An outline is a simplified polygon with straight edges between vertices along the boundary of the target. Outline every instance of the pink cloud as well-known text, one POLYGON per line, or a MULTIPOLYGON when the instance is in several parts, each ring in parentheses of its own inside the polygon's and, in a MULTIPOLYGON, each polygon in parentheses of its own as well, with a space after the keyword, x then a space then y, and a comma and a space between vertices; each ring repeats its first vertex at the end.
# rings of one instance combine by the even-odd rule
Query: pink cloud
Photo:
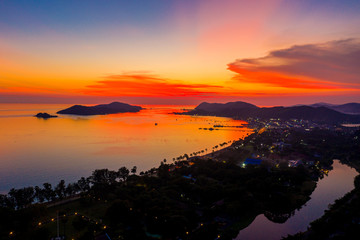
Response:
POLYGON ((286 49, 274 50, 264 57, 251 59, 239 59, 232 63, 228 64, 228 69, 239 74, 234 78, 239 81, 261 83, 268 85, 290 88, 315 89, 347 89, 360 90, 360 69, 359 65, 360 59, 360 39, 346 39, 348 40, 333 41, 319 44, 297 45, 286 49))

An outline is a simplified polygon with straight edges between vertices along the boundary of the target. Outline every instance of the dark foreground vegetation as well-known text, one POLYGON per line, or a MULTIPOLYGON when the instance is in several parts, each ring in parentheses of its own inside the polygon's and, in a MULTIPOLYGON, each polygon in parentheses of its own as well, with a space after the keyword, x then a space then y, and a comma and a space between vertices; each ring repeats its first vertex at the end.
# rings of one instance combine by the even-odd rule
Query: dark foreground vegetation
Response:
MULTIPOLYGON (((155 238, 174 239, 178 238, 189 239, 213 239, 220 235, 222 239, 230 239, 235 236, 241 227, 245 227, 258 214, 266 212, 269 217, 281 222, 288 217, 288 213, 299 207, 306 202, 314 187, 314 183, 304 168, 281 168, 269 171, 266 166, 244 169, 231 162, 227 163, 215 161, 198 160, 190 167, 187 162, 178 162, 173 170, 169 172, 170 166, 164 163, 157 169, 157 176, 145 175, 141 176, 133 175, 123 175, 121 182, 116 172, 105 170, 97 170, 83 183, 79 183, 84 190, 80 199, 70 204, 51 207, 51 202, 47 205, 41 204, 28 205, 35 196, 38 201, 43 200, 40 194, 30 188, 11 190, 7 197, 3 196, 1 214, 8 217, 2 219, 1 225, 2 237, 7 237, 11 231, 14 239, 22 239, 26 236, 33 236, 39 239, 49 239, 54 233, 51 219, 57 217, 55 209, 61 212, 61 220, 72 222, 72 226, 66 227, 72 232, 76 232, 77 239, 92 239, 94 231, 101 232, 106 225, 106 232, 114 239, 150 239, 155 238), (291 181, 292 187, 287 186, 291 181), (73 215, 76 211, 80 215, 73 215)), ((43 194, 45 200, 65 199, 70 193, 69 186, 65 187, 64 183, 60 182, 53 191, 43 194)), ((41 190, 45 191, 46 183, 41 190)), ((77 186, 77 192, 81 186, 77 186)))
MULTIPOLYGON (((156 169, 136 175, 136 167, 130 170, 124 167, 116 171, 105 169, 95 170, 89 178, 82 178, 76 183, 66 184, 62 181, 54 187, 47 183, 40 187, 31 187, 20 189, 11 189, 7 195, 0 195, 0 239, 50 239, 57 235, 57 223, 59 223, 59 235, 71 239, 232 239, 259 214, 263 213, 272 221, 280 223, 284 222, 292 215, 293 211, 307 202, 316 185, 316 181, 331 169, 332 159, 337 158, 349 164, 359 164, 359 131, 314 129, 310 131, 270 129, 253 134, 222 151, 211 153, 205 156, 176 161, 171 164, 164 162, 156 169), (244 159, 253 155, 261 156, 263 160, 261 164, 241 167, 244 159), (302 158, 303 163, 289 168, 289 156, 302 158)), ((346 207, 351 208, 347 211, 358 216, 359 195, 354 194, 344 200, 340 200, 331 208, 346 207)), ((317 225, 319 230, 324 225, 320 222, 311 227, 317 225)), ((359 219, 354 216, 349 221, 355 221, 359 219)), ((338 214, 344 214, 341 209, 338 214)), ((305 234, 298 235, 295 239, 305 234)))

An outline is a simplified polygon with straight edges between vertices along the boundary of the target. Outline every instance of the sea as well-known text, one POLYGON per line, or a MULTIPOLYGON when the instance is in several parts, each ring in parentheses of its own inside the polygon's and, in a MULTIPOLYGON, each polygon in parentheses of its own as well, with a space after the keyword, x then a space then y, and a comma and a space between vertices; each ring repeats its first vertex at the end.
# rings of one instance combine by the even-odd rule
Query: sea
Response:
POLYGON ((117 170, 123 166, 130 168, 137 165, 138 173, 158 166, 165 158, 168 163, 185 153, 189 155, 195 152, 210 153, 216 145, 226 142, 230 144, 234 140, 242 139, 252 133, 252 129, 246 128, 246 122, 228 118, 178 115, 173 112, 182 112, 195 106, 181 106, 147 105, 140 112, 90 116, 60 115, 56 118, 40 119, 33 116, 40 112, 55 113, 72 105, 66 104, 0 104, 0 193, 5 193, 12 188, 20 188, 30 186, 39 186, 46 182, 56 184, 63 179, 67 183, 76 181, 82 177, 88 177, 96 169, 104 169, 117 170), (215 125, 225 126, 214 130, 210 130, 215 125))

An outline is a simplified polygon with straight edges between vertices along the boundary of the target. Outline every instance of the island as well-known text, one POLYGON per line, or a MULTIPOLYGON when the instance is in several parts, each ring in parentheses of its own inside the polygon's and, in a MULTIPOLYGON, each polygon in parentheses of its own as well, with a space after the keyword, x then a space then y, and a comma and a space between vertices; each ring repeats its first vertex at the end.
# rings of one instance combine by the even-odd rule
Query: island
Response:
POLYGON ((36 114, 34 117, 45 119, 51 118, 55 118, 59 116, 55 115, 51 115, 45 112, 43 113, 39 112, 41 113, 36 114))
POLYGON ((60 114, 82 115, 88 116, 89 115, 102 115, 119 113, 134 112, 138 112, 143 109, 142 107, 138 106, 130 105, 125 103, 117 102, 113 102, 109 104, 103 104, 92 106, 75 105, 63 110, 58 111, 57 113, 60 114))

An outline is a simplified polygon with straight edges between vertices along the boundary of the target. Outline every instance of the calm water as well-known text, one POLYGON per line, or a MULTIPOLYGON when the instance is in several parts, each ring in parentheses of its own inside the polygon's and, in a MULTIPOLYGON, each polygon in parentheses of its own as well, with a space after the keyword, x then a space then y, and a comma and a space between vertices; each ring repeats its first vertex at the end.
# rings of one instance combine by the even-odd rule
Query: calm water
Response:
POLYGON ((140 171, 156 167, 165 158, 171 163, 173 158, 185 153, 189 154, 206 148, 211 152, 213 146, 225 142, 242 138, 252 131, 246 128, 225 128, 215 131, 199 130, 199 128, 208 128, 215 124, 234 126, 243 125, 244 121, 236 121, 228 118, 183 116, 170 114, 181 109, 180 107, 158 106, 144 106, 148 108, 138 113, 127 113, 86 117, 63 115, 59 117, 46 120, 31 117, 41 111, 53 114, 71 105, 0 104, 0 192, 6 192, 12 187, 16 188, 39 185, 45 182, 56 183, 63 178, 68 182, 77 180, 83 176, 88 177, 94 169, 105 168, 116 170, 122 166, 131 167, 136 165, 140 171))
POLYGON ((282 224, 271 222, 263 215, 259 215, 248 227, 240 231, 239 235, 234 239, 239 240, 256 240, 260 239, 275 240, 279 240, 282 236, 286 236, 289 234, 294 234, 300 231, 305 231, 309 223, 319 218, 324 214, 324 210, 328 209, 328 205, 333 203, 337 199, 343 197, 348 192, 354 189, 354 177, 359 174, 353 169, 345 165, 342 165, 338 160, 334 160, 333 169, 328 176, 319 181, 316 188, 312 194, 310 200, 299 210, 295 211, 295 214, 282 224))

